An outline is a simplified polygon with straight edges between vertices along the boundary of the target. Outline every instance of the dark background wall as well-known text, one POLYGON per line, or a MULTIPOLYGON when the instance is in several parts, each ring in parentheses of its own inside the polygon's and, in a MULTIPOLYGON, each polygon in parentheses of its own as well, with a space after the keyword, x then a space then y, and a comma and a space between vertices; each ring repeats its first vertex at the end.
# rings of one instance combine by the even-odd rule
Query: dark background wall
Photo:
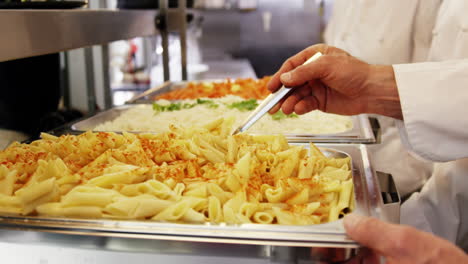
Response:
POLYGON ((273 74, 281 65, 283 61, 308 46, 320 42, 320 18, 317 5, 315 0, 258 0, 258 7, 255 11, 245 12, 224 10, 220 11, 203 11, 202 33, 200 44, 204 60, 217 60, 230 57, 240 57, 249 59, 258 77, 273 74), (271 13, 271 28, 267 33, 264 29, 263 16, 265 12, 271 13))

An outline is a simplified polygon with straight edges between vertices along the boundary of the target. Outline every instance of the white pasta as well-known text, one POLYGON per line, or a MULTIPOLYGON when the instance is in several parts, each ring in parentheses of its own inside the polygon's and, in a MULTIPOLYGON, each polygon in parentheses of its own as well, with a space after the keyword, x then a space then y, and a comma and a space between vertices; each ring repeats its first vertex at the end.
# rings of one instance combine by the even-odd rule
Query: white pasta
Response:
MULTIPOLYGON (((169 124, 183 124, 187 126, 200 125, 209 123, 222 117, 226 118, 235 117, 234 127, 238 125, 251 113, 248 111, 241 111, 235 108, 231 109, 221 103, 229 103, 244 100, 235 96, 227 96, 227 97, 213 100, 220 103, 218 108, 209 108, 203 105, 198 105, 193 108, 176 111, 155 113, 151 105, 139 105, 124 112, 114 120, 106 122, 95 127, 94 130, 99 131, 129 131, 152 132, 168 132, 167 128, 169 124)), ((266 115, 259 120, 249 129, 249 133, 266 134, 293 134, 297 133, 318 134, 331 134, 343 132, 350 130, 353 125, 350 117, 324 113, 320 111, 313 111, 295 118, 287 118, 279 120, 273 120, 270 115, 266 115)), ((186 100, 190 103, 195 102, 192 100, 186 100)), ((162 102, 162 100, 156 102, 162 102)))

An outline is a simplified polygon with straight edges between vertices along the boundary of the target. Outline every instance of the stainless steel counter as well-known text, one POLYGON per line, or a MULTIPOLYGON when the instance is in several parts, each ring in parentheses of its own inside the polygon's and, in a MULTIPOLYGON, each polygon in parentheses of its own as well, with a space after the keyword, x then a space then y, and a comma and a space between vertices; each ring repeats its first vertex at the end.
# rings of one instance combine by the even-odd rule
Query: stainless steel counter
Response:
POLYGON ((297 263, 296 249, 291 248, 264 246, 255 246, 220 244, 192 243, 157 240, 136 239, 82 236, 37 232, 0 230, 0 253, 2 257, 2 263, 34 263, 41 264, 84 263, 88 264, 99 263, 111 263, 115 264, 126 263, 182 263, 186 264, 197 263, 240 263, 246 264, 255 263, 297 263))

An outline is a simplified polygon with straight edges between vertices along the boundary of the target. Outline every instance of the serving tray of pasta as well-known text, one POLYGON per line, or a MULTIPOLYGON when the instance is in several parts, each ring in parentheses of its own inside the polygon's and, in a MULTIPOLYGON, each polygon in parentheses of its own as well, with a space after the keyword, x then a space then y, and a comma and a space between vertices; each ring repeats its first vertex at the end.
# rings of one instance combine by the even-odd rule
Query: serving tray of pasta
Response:
MULTIPOLYGON (((159 133, 168 131, 168 125, 172 123, 186 126, 206 124, 222 117, 235 119, 234 123, 235 127, 242 122, 259 103, 256 99, 246 100, 236 96, 226 96, 221 98, 213 99, 207 98, 170 101, 163 99, 156 101, 152 104, 135 104, 119 106, 102 112, 89 118, 76 122, 70 126, 70 130, 83 132, 89 130, 119 132, 123 131, 132 132, 154 132, 159 133)), ((265 115, 246 132, 253 134, 284 134, 289 142, 306 142, 310 141, 332 143, 375 143, 376 139, 373 132, 367 115, 350 116, 343 116, 325 113, 317 110, 303 115, 293 114, 289 115, 279 112, 273 115, 265 115)))
POLYGON ((64 233, 211 242, 345 248, 357 248, 358 244, 346 237, 340 217, 350 212, 373 216, 388 221, 393 221, 395 217, 387 213, 379 185, 370 165, 365 145, 341 144, 289 144, 283 135, 251 135, 243 133, 231 137, 232 119, 219 119, 206 125, 197 127, 183 127, 171 125, 168 132, 157 134, 144 134, 101 132, 88 132, 78 135, 64 135, 58 136, 42 133, 41 139, 28 144, 14 143, 0 153, 0 226, 6 228, 43 230, 64 233))

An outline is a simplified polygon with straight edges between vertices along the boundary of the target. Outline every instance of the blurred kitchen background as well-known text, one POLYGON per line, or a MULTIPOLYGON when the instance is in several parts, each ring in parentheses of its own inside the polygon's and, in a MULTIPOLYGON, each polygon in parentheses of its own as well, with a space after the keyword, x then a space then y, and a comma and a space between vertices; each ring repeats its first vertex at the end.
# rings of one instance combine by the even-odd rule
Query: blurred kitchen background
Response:
MULTIPOLYGON (((196 0, 187 2, 190 7, 186 10, 192 16, 187 25, 187 62, 188 80, 197 80, 235 78, 260 78, 274 73, 286 59, 308 46, 320 42, 324 26, 331 11, 332 0, 196 0)), ((120 105, 135 95, 163 82, 162 50, 161 35, 154 36, 114 42, 108 45, 110 81, 113 105, 120 105)), ((68 67, 70 91, 68 103, 71 107, 85 111, 89 108, 86 93, 82 86, 86 81, 86 73, 91 71, 85 67, 84 52, 81 48, 68 52, 68 67)), ((102 62, 108 56, 102 56, 102 46, 93 47, 94 77, 97 107, 101 110, 105 108, 103 71, 107 71, 102 62)), ((171 32, 169 35, 170 81, 181 81, 181 59, 180 38, 178 32, 171 32)), ((88 2, 89 8, 126 8, 129 1, 134 8, 138 1, 102 0, 88 2)), ((169 1, 170 5, 177 1, 169 1)), ((155 1, 140 1, 145 3, 155 1)))

